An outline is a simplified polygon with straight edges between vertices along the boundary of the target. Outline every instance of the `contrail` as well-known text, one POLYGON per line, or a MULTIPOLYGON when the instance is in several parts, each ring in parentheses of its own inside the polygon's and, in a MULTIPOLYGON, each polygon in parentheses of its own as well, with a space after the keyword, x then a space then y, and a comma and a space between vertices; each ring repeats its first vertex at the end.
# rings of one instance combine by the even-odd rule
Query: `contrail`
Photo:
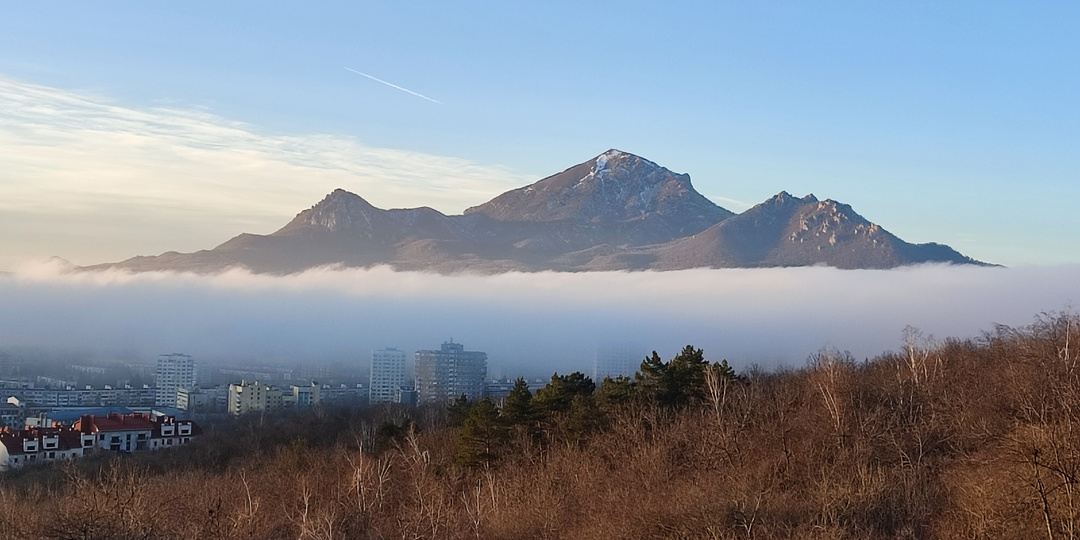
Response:
POLYGON ((344 68, 349 71, 373 80, 380 83, 416 96, 435 103, 442 104, 442 102, 423 95, 419 93, 396 85, 367 74, 348 67, 344 68))

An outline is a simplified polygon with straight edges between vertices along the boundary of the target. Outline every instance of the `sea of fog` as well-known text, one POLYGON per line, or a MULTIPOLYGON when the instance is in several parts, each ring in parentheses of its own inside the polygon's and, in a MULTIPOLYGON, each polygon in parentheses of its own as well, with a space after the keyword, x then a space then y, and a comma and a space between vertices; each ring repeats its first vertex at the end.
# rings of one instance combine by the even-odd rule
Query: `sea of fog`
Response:
POLYGON ((258 275, 237 269, 212 276, 165 272, 134 274, 120 272, 72 273, 55 264, 40 264, 0 276, 0 347, 53 347, 154 358, 161 352, 182 352, 211 361, 273 362, 354 361, 366 364, 372 349, 394 347, 408 351, 435 348, 450 338, 472 350, 488 351, 492 373, 508 375, 590 369, 598 346, 630 343, 646 352, 657 349, 666 359, 687 343, 704 349, 708 360, 727 359, 735 365, 802 366, 808 356, 824 346, 849 350, 858 360, 900 347, 902 329, 909 324, 934 337, 976 337, 996 324, 1027 325, 1040 313, 1071 309, 1080 299, 1080 267, 1021 268, 927 265, 884 271, 852 271, 821 267, 764 269, 694 270, 666 272, 526 273, 446 276, 393 270, 323 268, 287 276, 258 275))

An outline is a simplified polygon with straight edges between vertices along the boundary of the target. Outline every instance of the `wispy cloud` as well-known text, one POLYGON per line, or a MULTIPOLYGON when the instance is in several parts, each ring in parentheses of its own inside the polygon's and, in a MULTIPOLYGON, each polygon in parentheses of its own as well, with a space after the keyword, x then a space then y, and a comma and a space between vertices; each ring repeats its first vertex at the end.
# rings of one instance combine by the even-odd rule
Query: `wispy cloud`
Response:
POLYGON ((718 196, 710 196, 709 198, 718 204, 722 206, 735 208, 737 210, 743 210, 751 208, 754 204, 730 198, 718 196))
POLYGON ((1079 268, 988 268, 927 265, 888 271, 847 271, 830 268, 805 268, 660 272, 556 273, 446 276, 376 269, 317 269, 291 276, 254 275, 238 269, 211 276, 160 272, 133 275, 116 271, 68 274, 56 265, 27 267, 0 280, 0 345, 83 347, 103 352, 133 350, 152 358, 161 351, 185 351, 202 357, 300 361, 330 359, 363 362, 371 349, 392 346, 409 350, 433 347, 451 336, 472 348, 488 351, 494 363, 515 370, 549 371, 588 368, 597 343, 631 339, 668 357, 687 343, 704 348, 711 359, 727 358, 742 367, 749 363, 801 365, 807 356, 826 344, 851 351, 859 359, 899 348, 901 330, 909 323, 936 337, 976 337, 995 323, 1021 326, 1043 311, 1065 309, 1080 302, 1079 268))
POLYGON ((442 104, 442 102, 426 96, 417 92, 410 90, 359 71, 345 66, 346 70, 365 77, 388 86, 427 100, 435 103, 442 104))
POLYGON ((206 249, 241 232, 269 233, 337 187, 353 191, 382 207, 430 206, 449 213, 457 212, 535 179, 503 167, 483 165, 460 159, 369 146, 351 137, 321 134, 297 135, 274 134, 200 110, 160 107, 139 109, 118 105, 103 97, 67 91, 0 77, 0 161, 0 269, 11 266, 18 256, 62 256, 89 263, 164 251, 206 249))

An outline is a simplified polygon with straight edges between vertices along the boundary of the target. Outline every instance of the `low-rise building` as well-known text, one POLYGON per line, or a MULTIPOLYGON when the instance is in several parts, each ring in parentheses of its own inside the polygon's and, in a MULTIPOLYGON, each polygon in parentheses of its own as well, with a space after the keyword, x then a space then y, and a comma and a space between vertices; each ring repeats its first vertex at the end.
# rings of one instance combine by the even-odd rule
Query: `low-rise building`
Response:
POLYGON ((25 408, 19 405, 19 400, 14 398, 6 402, 0 402, 0 427, 21 428, 25 424, 26 414, 25 408))
POLYGON ((94 447, 94 436, 76 429, 63 427, 41 428, 18 429, 4 428, 0 429, 0 471, 22 467, 34 463, 42 463, 61 459, 82 457, 94 447))
POLYGON ((300 409, 310 408, 319 404, 321 400, 320 384, 312 382, 308 385, 291 385, 291 404, 293 408, 300 409))
POLYGON ((115 388, 108 385, 98 389, 89 386, 82 388, 69 387, 61 389, 22 387, 8 390, 4 394, 43 407, 93 407, 117 405, 137 407, 154 405, 156 390, 149 386, 135 387, 127 386, 115 388))
POLYGON ((160 416, 155 419, 155 428, 151 435, 150 449, 154 450, 187 444, 202 433, 201 429, 195 422, 188 420, 177 420, 172 416, 160 416))
POLYGON ((283 409, 284 400, 281 389, 256 381, 250 383, 243 381, 239 384, 231 384, 229 388, 228 413, 234 415, 242 415, 254 412, 265 412, 283 409))
POLYGON ((101 449, 116 452, 132 452, 142 450, 154 450, 188 443, 194 438, 201 434, 201 429, 191 420, 177 420, 172 416, 162 416, 154 417, 145 413, 133 413, 128 415, 112 414, 102 417, 87 414, 74 424, 75 429, 93 436, 94 445, 101 449))
POLYGON ((111 406, 109 407, 86 407, 64 408, 50 408, 40 409, 32 416, 28 416, 25 422, 25 427, 48 427, 56 425, 70 426, 87 414, 104 417, 110 414, 120 414, 125 415, 134 412, 145 412, 143 411, 136 411, 124 406, 111 406))
MULTIPOLYGON (((516 379, 507 379, 500 379, 490 380, 485 383, 484 397, 489 398, 499 406, 510 393, 516 384, 516 379)), ((528 389, 534 395, 542 388, 548 384, 549 380, 539 379, 527 380, 528 389)))
POLYGON ((184 411, 198 413, 214 413, 226 410, 228 399, 228 389, 223 387, 207 388, 197 388, 187 389, 182 388, 177 390, 177 409, 184 411))
POLYGON ((328 404, 339 405, 356 405, 367 404, 368 400, 368 389, 361 384, 345 385, 347 384, 340 384, 338 385, 323 385, 320 392, 320 402, 328 404))

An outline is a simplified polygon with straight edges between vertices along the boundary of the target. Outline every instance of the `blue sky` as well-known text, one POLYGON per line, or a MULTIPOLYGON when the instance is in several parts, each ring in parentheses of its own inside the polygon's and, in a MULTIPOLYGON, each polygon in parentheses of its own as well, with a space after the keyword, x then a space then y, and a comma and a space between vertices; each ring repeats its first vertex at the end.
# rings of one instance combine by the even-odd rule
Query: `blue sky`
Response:
POLYGON ((264 2, 104 3, 24 3, 0 15, 0 156, 0 249, 0 270, 24 258, 58 255, 86 264, 166 251, 209 248, 241 232, 269 233, 337 186, 356 192, 380 206, 432 206, 450 214, 616 147, 691 176, 698 190, 735 212, 783 190, 839 200, 907 241, 947 243, 972 257, 1013 266, 1080 263, 1080 181, 1080 69, 1076 64, 1080 3, 997 3, 685 2, 679 7, 626 1, 617 3, 348 2, 307 5, 264 2), (440 101, 434 103, 349 72, 346 66, 440 101))

